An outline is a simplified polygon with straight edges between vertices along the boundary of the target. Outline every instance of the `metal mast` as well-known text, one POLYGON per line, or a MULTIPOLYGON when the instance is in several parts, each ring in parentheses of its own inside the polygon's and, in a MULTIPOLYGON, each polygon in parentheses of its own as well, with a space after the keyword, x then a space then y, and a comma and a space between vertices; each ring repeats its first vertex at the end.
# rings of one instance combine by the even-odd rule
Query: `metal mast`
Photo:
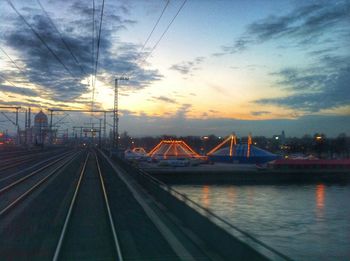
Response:
POLYGON ((114 101, 114 106, 113 129, 113 147, 117 149, 118 151, 118 146, 119 132, 118 128, 119 118, 119 110, 118 105, 119 107, 118 98, 118 81, 123 80, 129 80, 129 78, 127 77, 118 77, 120 78, 115 78, 115 82, 114 101))

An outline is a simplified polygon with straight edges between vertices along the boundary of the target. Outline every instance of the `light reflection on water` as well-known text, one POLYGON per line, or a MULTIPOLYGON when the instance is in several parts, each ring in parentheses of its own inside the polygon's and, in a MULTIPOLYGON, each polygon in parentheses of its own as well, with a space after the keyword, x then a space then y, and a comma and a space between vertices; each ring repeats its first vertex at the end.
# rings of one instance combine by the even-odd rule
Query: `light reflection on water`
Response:
POLYGON ((324 215, 323 210, 324 210, 325 192, 325 185, 323 184, 318 184, 316 187, 316 216, 318 219, 322 219, 324 215))
POLYGON ((206 207, 204 208, 209 208, 210 206, 210 201, 209 196, 210 190, 209 186, 205 185, 204 184, 202 191, 202 206, 206 207))
POLYGON ((345 186, 319 184, 315 185, 262 185, 250 186, 226 185, 212 185, 198 186, 178 185, 173 187, 177 190, 186 194, 193 200, 224 218, 233 224, 250 233, 259 239, 285 254, 296 260, 350 260, 350 185, 345 186))

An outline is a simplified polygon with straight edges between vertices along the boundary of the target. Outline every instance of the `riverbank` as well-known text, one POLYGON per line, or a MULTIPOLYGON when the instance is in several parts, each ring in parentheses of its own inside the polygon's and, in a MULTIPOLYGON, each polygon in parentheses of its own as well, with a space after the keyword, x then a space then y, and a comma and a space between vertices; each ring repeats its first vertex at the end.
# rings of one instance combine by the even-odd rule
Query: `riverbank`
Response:
POLYGON ((146 171, 151 175, 167 184, 191 184, 195 185, 210 184, 253 184, 304 183, 315 183, 319 182, 336 183, 350 183, 350 171, 345 169, 268 169, 258 170, 255 165, 247 164, 229 164, 219 163, 211 165, 205 165, 181 167, 160 167, 154 164, 143 163, 139 167, 146 171))

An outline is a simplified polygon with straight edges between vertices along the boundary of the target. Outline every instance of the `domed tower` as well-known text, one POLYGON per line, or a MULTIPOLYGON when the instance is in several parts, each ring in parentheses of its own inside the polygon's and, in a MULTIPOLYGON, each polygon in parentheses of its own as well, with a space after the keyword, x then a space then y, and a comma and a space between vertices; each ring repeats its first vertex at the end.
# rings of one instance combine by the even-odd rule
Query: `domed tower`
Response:
POLYGON ((48 126, 48 118, 46 114, 42 112, 42 111, 41 109, 39 113, 35 115, 34 122, 34 127, 43 127, 47 128, 48 126))
POLYGON ((40 145, 44 144, 48 131, 48 119, 47 115, 40 110, 40 112, 34 116, 34 129, 35 143, 39 145, 40 145))

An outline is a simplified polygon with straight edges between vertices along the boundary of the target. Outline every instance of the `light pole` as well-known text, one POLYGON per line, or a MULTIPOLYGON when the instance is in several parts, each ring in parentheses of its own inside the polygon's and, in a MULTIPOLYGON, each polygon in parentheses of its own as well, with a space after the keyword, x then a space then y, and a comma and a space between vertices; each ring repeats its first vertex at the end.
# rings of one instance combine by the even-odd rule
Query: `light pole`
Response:
POLYGON ((118 81, 123 80, 129 80, 129 78, 127 77, 117 77, 119 78, 115 78, 115 83, 114 102, 114 108, 113 127, 113 146, 118 152, 119 139, 118 141, 119 135, 118 128, 119 118, 118 99, 118 81))

